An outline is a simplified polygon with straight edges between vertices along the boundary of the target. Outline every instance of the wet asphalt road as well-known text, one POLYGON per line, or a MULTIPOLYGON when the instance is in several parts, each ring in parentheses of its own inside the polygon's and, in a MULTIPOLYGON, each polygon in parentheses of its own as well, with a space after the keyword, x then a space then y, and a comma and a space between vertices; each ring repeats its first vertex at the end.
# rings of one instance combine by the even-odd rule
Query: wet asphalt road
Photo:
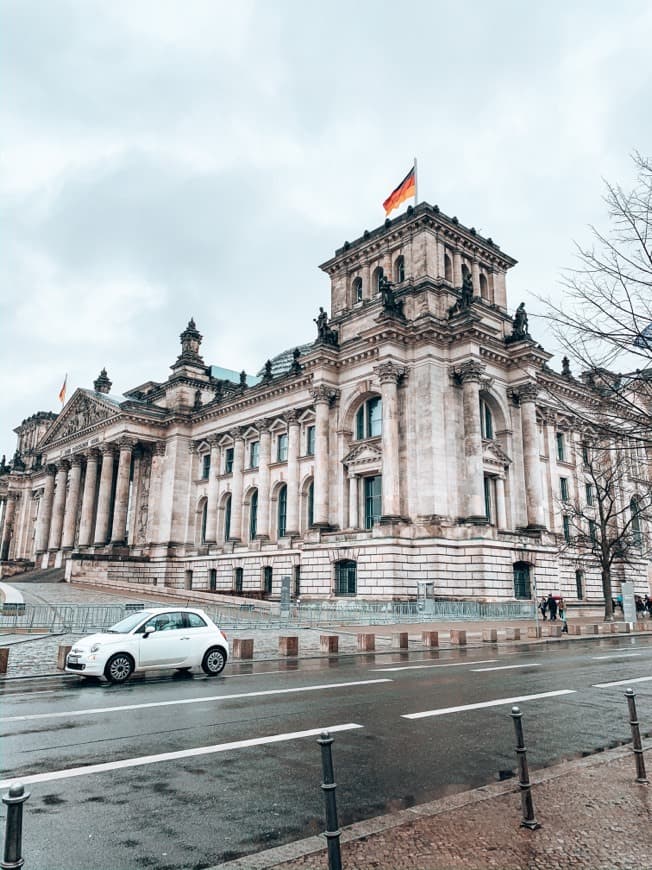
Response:
MULTIPOLYGON (((652 676, 652 637, 616 637, 564 644, 515 648, 491 646, 461 652, 417 653, 229 666, 222 677, 153 675, 118 687, 65 677, 9 681, 0 687, 1 778, 3 794, 9 781, 34 776, 24 817, 24 854, 29 870, 122 870, 129 868, 200 868, 323 831, 320 754, 315 735, 322 729, 357 725, 334 734, 334 758, 341 825, 494 781, 516 769, 510 699, 532 694, 569 691, 556 696, 521 701, 530 765, 538 767, 627 740, 630 733, 623 685, 595 688, 594 684, 652 676), (408 720, 405 715, 500 700, 498 705, 408 720), (151 756, 176 752, 181 757, 156 759, 151 756), (92 773, 79 769, 100 764, 105 767, 92 773)), ((652 731, 652 679, 635 684, 642 732, 652 731)))

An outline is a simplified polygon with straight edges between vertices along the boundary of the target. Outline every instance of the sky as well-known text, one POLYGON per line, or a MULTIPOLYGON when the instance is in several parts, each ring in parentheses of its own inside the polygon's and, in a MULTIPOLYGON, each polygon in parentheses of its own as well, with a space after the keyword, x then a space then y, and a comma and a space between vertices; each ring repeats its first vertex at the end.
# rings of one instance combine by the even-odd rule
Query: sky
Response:
POLYGON ((89 0, 0 0, 0 255, 0 454, 14 455, 14 427, 36 411, 60 411, 58 393, 67 372, 68 399, 77 387, 89 387, 105 366, 117 394, 149 380, 164 381, 179 352, 179 336, 192 316, 204 338, 201 350, 206 363, 255 373, 276 353, 313 339, 319 305, 329 308, 329 281, 318 268, 341 244, 384 222, 383 201, 418 157, 419 197, 492 239, 520 262, 507 276, 508 306, 526 302, 532 336, 554 351, 537 314, 540 295, 561 299, 561 275, 574 261, 574 243, 588 241, 590 224, 604 225, 603 178, 631 186, 636 178, 630 157, 634 148, 651 155, 652 5, 647 0, 525 3, 520 0, 412 0, 404 5, 386 0, 89 0))

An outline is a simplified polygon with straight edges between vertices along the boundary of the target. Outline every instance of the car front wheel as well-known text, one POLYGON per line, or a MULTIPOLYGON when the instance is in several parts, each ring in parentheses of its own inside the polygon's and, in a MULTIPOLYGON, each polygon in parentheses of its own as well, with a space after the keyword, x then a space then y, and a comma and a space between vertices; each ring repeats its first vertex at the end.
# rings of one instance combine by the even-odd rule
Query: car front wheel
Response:
POLYGON ((205 673, 210 676, 216 676, 224 669, 226 662, 226 656, 224 650, 218 647, 213 647, 208 650, 203 657, 202 668, 205 673))
POLYGON ((113 683, 124 683, 130 676, 134 669, 134 665, 133 661, 129 655, 123 653, 119 653, 112 656, 108 661, 105 667, 104 674, 107 679, 113 683))

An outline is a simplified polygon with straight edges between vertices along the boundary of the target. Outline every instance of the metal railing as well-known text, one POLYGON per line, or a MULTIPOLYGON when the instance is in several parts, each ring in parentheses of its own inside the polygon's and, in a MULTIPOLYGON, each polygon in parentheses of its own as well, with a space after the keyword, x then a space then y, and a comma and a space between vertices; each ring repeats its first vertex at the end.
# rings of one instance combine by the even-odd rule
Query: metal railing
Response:
MULTIPOLYGON (((443 620, 514 620, 534 618, 534 604, 530 602, 495 602, 428 600, 424 602, 364 602, 348 599, 340 599, 335 601, 291 603, 288 609, 273 612, 242 609, 237 605, 213 604, 202 602, 197 604, 221 627, 236 629, 311 628, 356 625, 387 625, 399 623, 422 623, 443 620)), ((105 630, 133 611, 134 605, 130 603, 98 606, 66 605, 26 605, 23 611, 0 612, 0 630, 45 631, 53 633, 86 633, 105 630)), ((162 606, 157 603, 144 606, 162 606)), ((168 601, 165 606, 175 606, 168 601)))

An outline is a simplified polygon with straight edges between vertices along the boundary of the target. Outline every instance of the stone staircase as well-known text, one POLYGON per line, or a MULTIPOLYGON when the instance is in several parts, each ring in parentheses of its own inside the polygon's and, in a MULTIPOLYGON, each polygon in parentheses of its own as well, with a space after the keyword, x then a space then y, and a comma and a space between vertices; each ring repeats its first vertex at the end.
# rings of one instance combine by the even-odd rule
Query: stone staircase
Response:
POLYGON ((34 570, 19 574, 14 575, 10 578, 6 578, 10 584, 28 583, 55 583, 64 582, 65 578, 65 570, 62 566, 58 568, 51 568, 39 570, 34 570))

